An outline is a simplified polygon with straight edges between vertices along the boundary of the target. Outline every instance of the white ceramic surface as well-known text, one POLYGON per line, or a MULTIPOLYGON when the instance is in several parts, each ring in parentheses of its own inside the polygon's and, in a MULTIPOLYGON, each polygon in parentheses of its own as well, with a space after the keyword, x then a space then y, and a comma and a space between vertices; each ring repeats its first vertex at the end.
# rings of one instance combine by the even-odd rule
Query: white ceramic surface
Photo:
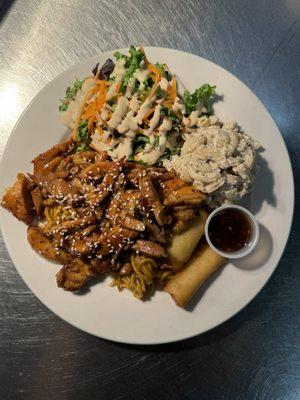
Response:
MULTIPOLYGON (((29 246, 26 239, 26 226, 12 217, 9 213, 2 209, 0 213, 1 226, 6 245, 13 261, 21 276, 32 291, 45 305, 62 318, 80 329, 100 337, 120 342, 142 344, 153 344, 171 342, 190 337, 208 330, 227 320, 245 306, 263 287, 276 267, 284 249, 289 233, 293 214, 294 192, 292 172, 289 158, 284 142, 276 125, 262 104, 252 92, 234 76, 220 67, 202 58, 175 50, 159 48, 146 48, 149 60, 166 62, 173 72, 177 74, 188 89, 193 89, 206 82, 217 85, 217 94, 224 97, 215 104, 214 111, 224 121, 233 119, 238 121, 240 126, 261 142, 265 150, 260 161, 261 169, 255 189, 247 200, 247 207, 255 214, 260 226, 261 238, 256 250, 250 255, 227 265, 198 293, 189 310, 183 310, 175 306, 168 294, 157 292, 150 301, 142 302, 136 300, 128 292, 118 293, 116 289, 108 287, 109 279, 92 285, 89 291, 79 294, 70 293, 57 288, 54 274, 59 270, 59 266, 42 259, 29 246)), ((74 78, 89 75, 96 62, 102 63, 114 53, 109 52, 81 62, 60 75, 43 89, 24 112, 12 133, 5 149, 0 169, 0 186, 1 192, 14 181, 18 171, 31 171, 30 161, 37 154, 61 140, 67 133, 60 124, 57 106, 59 98, 64 96, 65 88, 73 82, 74 78)))

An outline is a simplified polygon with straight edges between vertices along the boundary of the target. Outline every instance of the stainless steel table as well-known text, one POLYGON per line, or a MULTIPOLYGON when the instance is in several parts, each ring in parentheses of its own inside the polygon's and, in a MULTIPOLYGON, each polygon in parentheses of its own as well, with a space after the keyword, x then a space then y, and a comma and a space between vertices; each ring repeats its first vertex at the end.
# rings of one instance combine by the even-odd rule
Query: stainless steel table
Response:
MULTIPOLYGON (((4 400, 17 399, 39 400, 137 399, 254 400, 296 400, 300 398, 300 300, 299 191, 297 191, 295 217, 292 233, 284 255, 270 282, 249 306, 228 322, 208 333, 181 343, 154 347, 139 347, 114 344, 88 335, 63 322, 44 307, 27 288, 18 275, 0 237, 0 398, 4 400)), ((17 0, 5 2, 0 11, 0 148, 1 154, 18 116, 38 91, 55 76, 73 64, 98 52, 125 46, 131 43, 177 48, 203 56, 223 66, 245 82, 262 100, 276 121, 286 141, 292 159, 297 189, 300 171, 300 31, 299 26, 300 0, 213 0, 209 1, 107 0, 17 0)))

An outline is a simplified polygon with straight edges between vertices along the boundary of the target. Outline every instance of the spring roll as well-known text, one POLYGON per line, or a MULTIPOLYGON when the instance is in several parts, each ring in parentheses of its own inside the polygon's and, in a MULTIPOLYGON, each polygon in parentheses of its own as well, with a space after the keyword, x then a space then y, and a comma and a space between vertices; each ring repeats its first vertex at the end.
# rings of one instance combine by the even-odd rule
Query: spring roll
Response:
POLYGON ((196 250, 191 258, 187 263, 183 270, 179 271, 166 285, 163 290, 171 295, 177 305, 181 307, 185 307, 202 284, 216 271, 226 262, 226 259, 219 255, 211 249, 207 243, 204 243, 196 250))
POLYGON ((198 243, 204 234, 205 228, 205 222, 208 215, 206 211, 202 210, 200 214, 188 229, 174 236, 170 245, 167 249, 169 263, 173 268, 175 270, 179 270, 184 264, 190 258, 198 243))

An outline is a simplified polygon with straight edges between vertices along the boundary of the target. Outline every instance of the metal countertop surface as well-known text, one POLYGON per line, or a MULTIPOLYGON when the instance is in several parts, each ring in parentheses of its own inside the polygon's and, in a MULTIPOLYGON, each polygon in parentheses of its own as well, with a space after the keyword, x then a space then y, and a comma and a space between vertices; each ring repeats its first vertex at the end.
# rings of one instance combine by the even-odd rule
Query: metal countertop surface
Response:
POLYGON ((259 0, 165 1, 67 0, 59 1, 17 0, 4 2, 0 10, 0 156, 3 151, 11 131, 22 111, 45 84, 70 66, 87 57, 109 50, 127 46, 132 43, 181 49, 207 58, 227 69, 247 84, 259 97, 273 116, 286 142, 293 166, 296 189, 295 217, 289 242, 276 271, 264 289, 244 310, 227 322, 207 333, 186 341, 167 345, 142 347, 117 344, 93 337, 72 327, 54 315, 36 299, 20 278, 11 261, 2 238, 0 238, 0 398, 4 400, 17 399, 77 400, 96 399, 164 399, 227 400, 244 399, 255 400, 296 400, 300 398, 300 222, 299 217, 300 127, 300 0, 259 0))

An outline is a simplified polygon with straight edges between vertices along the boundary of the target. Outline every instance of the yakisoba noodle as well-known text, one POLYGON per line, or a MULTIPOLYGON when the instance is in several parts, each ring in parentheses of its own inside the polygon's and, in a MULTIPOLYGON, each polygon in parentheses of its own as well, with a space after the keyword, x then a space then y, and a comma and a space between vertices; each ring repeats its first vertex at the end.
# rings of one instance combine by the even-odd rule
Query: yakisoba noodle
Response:
POLYGON ((156 261, 152 258, 141 255, 132 255, 130 261, 133 271, 123 276, 119 274, 114 275, 113 280, 110 286, 116 286, 120 292, 124 289, 130 290, 134 296, 140 299, 144 297, 152 288, 155 282, 161 284, 165 283, 172 275, 173 271, 160 269, 156 261))
POLYGON ((57 224, 61 222, 71 218, 74 214, 75 211, 69 208, 64 207, 61 205, 56 205, 58 206, 50 207, 45 207, 44 214, 45 214, 46 224, 53 225, 53 224, 57 224))

